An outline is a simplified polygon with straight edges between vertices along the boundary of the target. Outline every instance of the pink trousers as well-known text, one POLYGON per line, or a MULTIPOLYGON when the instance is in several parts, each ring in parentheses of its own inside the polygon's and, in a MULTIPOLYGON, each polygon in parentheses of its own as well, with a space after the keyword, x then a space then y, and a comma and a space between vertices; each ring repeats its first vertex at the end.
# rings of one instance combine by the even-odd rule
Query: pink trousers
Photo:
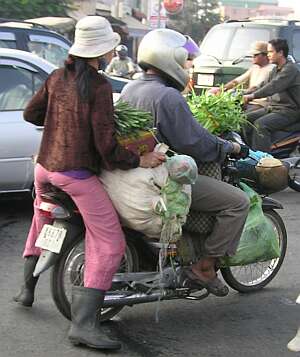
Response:
POLYGON ((86 230, 85 241, 85 259, 84 282, 85 287, 107 290, 111 287, 113 274, 118 270, 126 245, 124 237, 117 214, 108 195, 99 180, 96 176, 81 180, 72 178, 64 175, 58 172, 50 172, 38 164, 35 170, 35 180, 36 198, 34 204, 34 215, 23 255, 24 257, 32 255, 40 255, 40 249, 35 246, 36 239, 44 224, 51 223, 48 218, 41 216, 38 208, 41 201, 41 194, 45 192, 49 183, 61 189, 70 195, 77 206, 83 218, 86 230))

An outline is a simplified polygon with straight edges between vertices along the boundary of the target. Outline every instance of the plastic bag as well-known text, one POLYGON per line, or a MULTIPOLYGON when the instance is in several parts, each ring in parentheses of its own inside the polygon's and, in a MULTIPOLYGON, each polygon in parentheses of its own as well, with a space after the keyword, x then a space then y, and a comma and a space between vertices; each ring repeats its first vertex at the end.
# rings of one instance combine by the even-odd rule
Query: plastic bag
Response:
POLYGON ((280 257, 280 251, 279 242, 275 232, 271 224, 265 216, 262 209, 262 201, 259 195, 244 183, 240 183, 243 190, 248 196, 250 200, 250 208, 238 247, 236 254, 231 257, 225 257, 221 258, 221 267, 249 265, 254 263, 266 261, 280 257))
POLYGON ((249 148, 249 153, 248 157, 243 159, 239 159, 237 163, 237 167, 239 170, 239 171, 243 173, 245 169, 246 170, 250 170, 250 166, 253 170, 254 173, 255 171, 255 167, 261 159, 266 158, 273 158, 273 156, 268 153, 260 151, 254 151, 250 149, 249 148))
POLYGON ((175 155, 167 159, 166 165, 169 173, 170 178, 175 181, 182 184, 194 184, 198 176, 198 169, 197 165, 195 161, 192 157, 185 155, 175 155))

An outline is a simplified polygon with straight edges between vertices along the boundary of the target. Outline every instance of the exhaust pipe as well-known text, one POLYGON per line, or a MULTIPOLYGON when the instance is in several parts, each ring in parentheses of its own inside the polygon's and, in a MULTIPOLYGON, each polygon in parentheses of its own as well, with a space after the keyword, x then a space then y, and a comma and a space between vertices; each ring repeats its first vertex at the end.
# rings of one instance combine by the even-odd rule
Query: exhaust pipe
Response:
POLYGON ((149 293, 151 294, 141 293, 137 293, 129 295, 125 293, 120 292, 118 295, 117 293, 111 294, 107 294, 104 301, 103 306, 104 308, 122 306, 131 306, 136 304, 152 302, 169 299, 176 297, 175 291, 163 289, 156 291, 149 293))

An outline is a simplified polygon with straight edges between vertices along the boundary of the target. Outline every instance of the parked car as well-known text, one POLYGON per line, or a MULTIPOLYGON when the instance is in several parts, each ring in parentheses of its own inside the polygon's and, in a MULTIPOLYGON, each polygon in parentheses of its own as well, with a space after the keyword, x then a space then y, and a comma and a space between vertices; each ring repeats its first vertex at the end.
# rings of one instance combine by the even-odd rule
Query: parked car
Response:
POLYGON ((247 70, 251 65, 251 58, 249 55, 249 50, 252 43, 259 40, 264 41, 268 41, 275 38, 282 38, 287 40, 290 50, 290 60, 300 65, 300 22, 275 19, 255 19, 244 21, 230 21, 214 26, 207 34, 200 45, 201 54, 194 62, 193 80, 196 93, 203 89, 218 86, 223 83, 226 83, 247 70))
POLYGON ((37 154, 42 134, 42 127, 37 127, 24 121, 23 116, 23 111, 26 105, 32 96, 39 88, 48 76, 56 67, 56 66, 31 53, 18 50, 0 48, 0 157, 0 193, 7 192, 30 191, 33 184, 33 156, 37 154))
MULTIPOLYGON (((0 193, 30 191, 33 185, 34 171, 33 156, 38 153, 43 127, 37 127, 23 120, 23 111, 26 105, 33 95, 40 87, 50 73, 57 68, 55 65, 43 59, 32 53, 13 49, 0 48, 0 158, 0 193)), ((113 87, 115 91, 114 95, 114 99, 118 98, 118 93, 129 80, 114 78, 109 78, 112 82, 113 87)))
POLYGON ((51 30, 44 26, 20 20, 4 21, 2 18, 2 22, 0 19, 0 47, 7 48, 17 49, 34 53, 57 66, 62 66, 67 55, 69 47, 71 46, 71 42, 63 36, 51 30))
MULTIPOLYGON (((65 60, 68 54, 68 51, 71 45, 70 41, 60 34, 46 27, 46 26, 25 20, 15 20, 1 19, 0 17, 0 48, 8 48, 17 49, 33 53, 59 67, 63 66, 65 60)), ((118 93, 120 93, 123 87, 128 81, 127 79, 114 76, 107 76, 112 85, 115 101, 119 97, 118 93)))

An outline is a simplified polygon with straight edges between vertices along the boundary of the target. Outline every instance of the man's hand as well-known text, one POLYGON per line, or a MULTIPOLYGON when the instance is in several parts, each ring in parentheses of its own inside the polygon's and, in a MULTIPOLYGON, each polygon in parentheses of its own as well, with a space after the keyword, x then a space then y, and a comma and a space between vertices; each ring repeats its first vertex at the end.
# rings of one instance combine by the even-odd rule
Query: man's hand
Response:
POLYGON ((235 142, 232 142, 233 146, 233 149, 232 156, 236 158, 236 159, 240 159, 248 157, 249 153, 249 148, 248 146, 243 144, 239 144, 235 142))
POLYGON ((239 154, 241 150, 241 148, 240 144, 236 143, 237 142, 232 142, 233 148, 233 154, 239 154))
POLYGON ((212 87, 208 92, 209 95, 219 95, 221 91, 219 87, 212 87))
POLYGON ((254 95, 252 94, 248 94, 243 96, 243 100, 244 104, 247 104, 254 99, 254 95))
POLYGON ((166 161, 166 156, 164 153, 158 152, 149 152, 151 153, 147 153, 140 157, 140 165, 138 166, 145 168, 153 168, 160 165, 161 164, 165 161, 166 161))

